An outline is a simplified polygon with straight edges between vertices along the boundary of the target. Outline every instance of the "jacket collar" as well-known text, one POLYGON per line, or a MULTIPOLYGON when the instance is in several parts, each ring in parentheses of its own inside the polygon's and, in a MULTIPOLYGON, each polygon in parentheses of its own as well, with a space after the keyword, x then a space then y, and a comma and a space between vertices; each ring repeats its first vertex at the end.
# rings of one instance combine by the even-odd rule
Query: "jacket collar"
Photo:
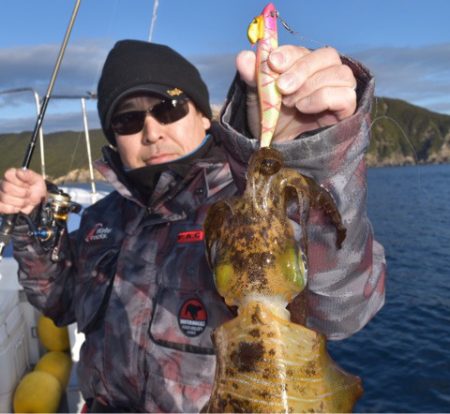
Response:
POLYGON ((95 161, 95 167, 104 176, 123 197, 129 199, 152 212, 166 216, 175 212, 179 213, 183 210, 189 210, 202 203, 204 199, 215 193, 232 181, 225 155, 221 144, 217 137, 218 124, 213 123, 211 130, 211 147, 206 154, 202 154, 200 159, 195 162, 182 174, 176 169, 168 169, 162 172, 156 184, 150 199, 146 204, 137 190, 132 184, 125 173, 118 153, 114 148, 107 146, 102 148, 103 159, 95 161))

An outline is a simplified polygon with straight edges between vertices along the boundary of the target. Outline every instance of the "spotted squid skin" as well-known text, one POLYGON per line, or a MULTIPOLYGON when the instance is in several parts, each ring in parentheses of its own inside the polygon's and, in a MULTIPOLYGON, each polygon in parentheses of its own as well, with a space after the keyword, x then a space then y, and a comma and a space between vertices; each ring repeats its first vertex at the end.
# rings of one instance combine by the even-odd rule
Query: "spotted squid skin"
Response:
POLYGON ((363 391, 360 379, 345 372, 335 364, 327 353, 324 336, 292 321, 286 307, 305 287, 307 280, 307 245, 306 222, 310 208, 322 210, 336 229, 336 246, 341 247, 346 235, 340 215, 330 194, 310 178, 284 167, 282 155, 273 148, 261 148, 251 156, 247 176, 247 186, 242 196, 219 202, 209 208, 204 226, 208 258, 213 269, 217 289, 228 304, 238 306, 238 316, 214 330, 213 337, 217 358, 216 374, 210 401, 206 408, 207 412, 349 412, 363 391), (293 202, 297 204, 302 232, 300 244, 295 239, 293 229, 286 214, 287 206, 293 202))
POLYGON ((239 316, 223 325, 214 331, 213 338, 217 354, 216 376, 210 400, 207 407, 207 412, 246 412, 269 413, 323 412, 350 412, 362 392, 361 380, 357 377, 347 373, 333 362, 326 349, 326 341, 323 335, 299 325, 293 323, 280 315, 278 310, 264 303, 250 302, 239 312, 239 316))
POLYGON ((345 230, 339 213, 330 194, 311 179, 291 169, 282 168, 283 160, 279 152, 271 148, 263 148, 254 153, 249 164, 247 187, 242 196, 216 203, 209 210, 204 224, 209 261, 214 267, 216 287, 229 306, 238 305, 250 295, 258 295, 274 298, 286 305, 303 290, 307 281, 307 245, 306 222, 310 208, 322 209, 330 218, 337 230, 336 242, 339 247, 345 237, 345 230), (300 222, 303 232, 300 245, 295 240, 292 226, 286 214, 287 206, 289 202, 296 202, 300 212, 300 222))

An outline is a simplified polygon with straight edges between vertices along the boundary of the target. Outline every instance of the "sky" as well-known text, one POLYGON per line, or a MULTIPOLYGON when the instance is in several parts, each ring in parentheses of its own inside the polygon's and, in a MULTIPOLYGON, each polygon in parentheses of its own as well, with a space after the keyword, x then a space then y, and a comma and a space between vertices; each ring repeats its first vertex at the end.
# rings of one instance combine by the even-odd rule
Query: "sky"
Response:
MULTIPOLYGON (((280 15, 296 33, 292 34, 279 25, 279 44, 294 44, 315 48, 327 45, 334 47, 342 54, 357 59, 372 71, 376 79, 376 95, 402 99, 437 112, 450 115, 450 0, 279 0, 274 3, 280 15)), ((266 4, 266 0, 159 0, 156 19, 151 26, 155 2, 151 0, 81 0, 81 5, 53 92, 55 96, 62 95, 78 96, 95 91, 105 57, 116 41, 126 38, 149 40, 150 27, 153 27, 152 41, 169 45, 195 63, 209 87, 212 103, 216 105, 223 103, 229 85, 235 74, 234 59, 239 50, 250 49, 246 34, 247 26, 254 16, 258 15, 266 4)), ((36 108, 31 89, 20 93, 1 93, 14 88, 32 88, 41 98, 45 95, 60 46, 76 0, 2 0, 0 16, 0 133, 32 130, 36 121, 36 108)), ((44 132, 66 129, 83 130, 80 99, 55 99, 49 104, 44 123, 44 132)), ((99 127, 95 100, 87 100, 89 127, 99 127)))

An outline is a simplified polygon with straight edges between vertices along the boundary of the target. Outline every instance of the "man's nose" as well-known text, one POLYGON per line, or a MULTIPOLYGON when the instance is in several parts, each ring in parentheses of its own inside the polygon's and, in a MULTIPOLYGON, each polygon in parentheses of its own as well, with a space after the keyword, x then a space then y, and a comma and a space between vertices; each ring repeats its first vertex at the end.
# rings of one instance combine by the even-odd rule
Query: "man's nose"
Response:
POLYGON ((144 123, 143 132, 143 143, 154 143, 163 138, 163 133, 164 125, 160 124, 154 117, 147 113, 144 123))

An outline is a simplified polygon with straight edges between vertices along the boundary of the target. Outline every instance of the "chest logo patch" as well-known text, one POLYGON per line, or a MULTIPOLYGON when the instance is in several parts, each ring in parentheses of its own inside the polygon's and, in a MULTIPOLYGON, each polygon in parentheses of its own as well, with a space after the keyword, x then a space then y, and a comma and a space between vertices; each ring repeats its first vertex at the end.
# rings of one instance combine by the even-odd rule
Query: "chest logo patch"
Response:
POLYGON ((207 323, 207 313, 205 308, 203 304, 198 298, 192 298, 185 301, 182 305, 178 314, 178 320, 179 326, 181 330, 186 336, 190 337, 194 337, 199 335, 205 330, 207 323))
POLYGON ((85 240, 88 243, 94 241, 103 240, 107 239, 112 231, 112 229, 108 227, 104 227, 103 223, 96 223, 92 229, 88 231, 85 240))
POLYGON ((178 233, 177 239, 177 243, 189 243, 198 242, 204 240, 204 231, 202 230, 195 230, 191 231, 187 231, 178 233))

